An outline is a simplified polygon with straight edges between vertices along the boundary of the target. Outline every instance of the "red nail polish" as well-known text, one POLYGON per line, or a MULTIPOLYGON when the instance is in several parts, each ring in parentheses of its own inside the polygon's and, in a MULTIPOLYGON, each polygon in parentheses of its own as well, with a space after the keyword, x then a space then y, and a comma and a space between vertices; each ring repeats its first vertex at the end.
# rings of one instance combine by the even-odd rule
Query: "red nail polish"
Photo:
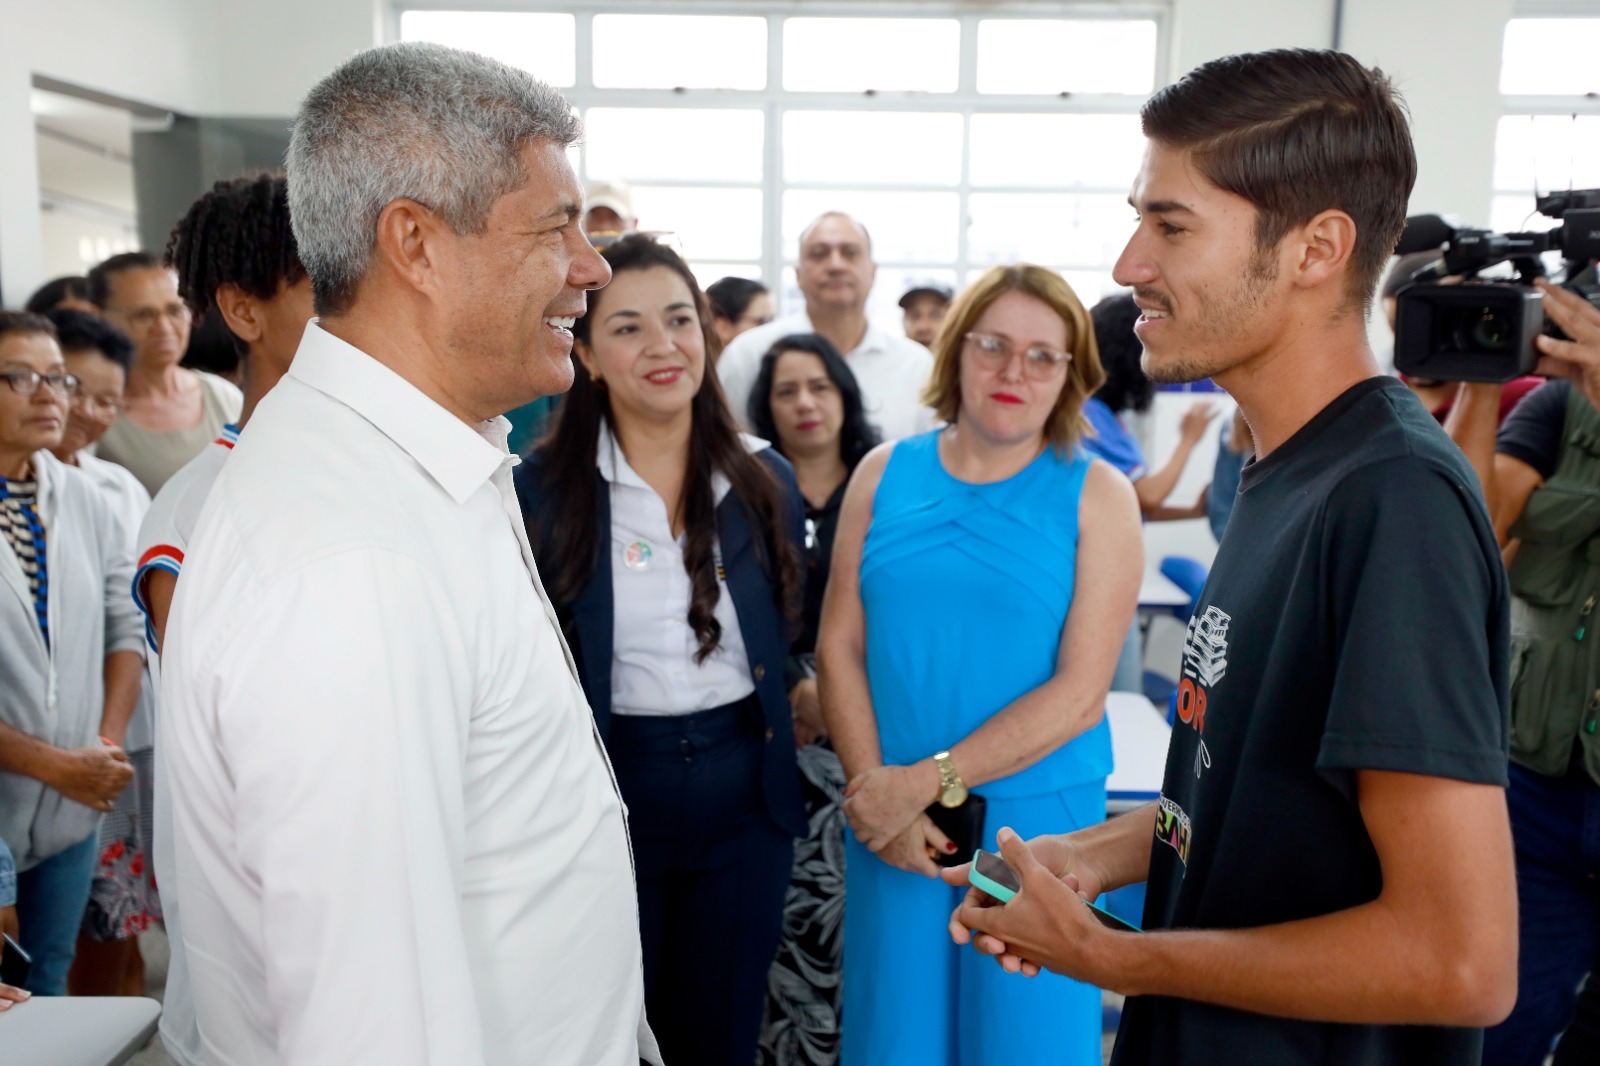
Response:
POLYGON ((952 853, 956 851, 956 845, 952 842, 947 842, 945 849, 947 853, 952 853))

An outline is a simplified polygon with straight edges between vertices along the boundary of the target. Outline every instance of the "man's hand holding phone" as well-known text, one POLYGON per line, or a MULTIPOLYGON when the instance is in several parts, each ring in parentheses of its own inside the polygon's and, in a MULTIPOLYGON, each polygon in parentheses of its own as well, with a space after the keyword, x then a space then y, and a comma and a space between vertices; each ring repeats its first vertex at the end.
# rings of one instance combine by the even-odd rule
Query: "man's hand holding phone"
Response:
MULTIPOLYGON (((980 953, 993 955, 1006 971, 1033 977, 1043 968, 1095 984, 1102 954, 1115 946, 1107 941, 1110 934, 1086 903, 1100 894, 1103 882, 1066 837, 1045 836, 1026 843, 1007 827, 997 833, 1001 856, 1022 888, 1007 905, 973 886, 951 917, 949 929, 956 944, 971 943, 980 953)), ((967 884, 970 864, 942 871, 943 878, 950 884, 967 884)))

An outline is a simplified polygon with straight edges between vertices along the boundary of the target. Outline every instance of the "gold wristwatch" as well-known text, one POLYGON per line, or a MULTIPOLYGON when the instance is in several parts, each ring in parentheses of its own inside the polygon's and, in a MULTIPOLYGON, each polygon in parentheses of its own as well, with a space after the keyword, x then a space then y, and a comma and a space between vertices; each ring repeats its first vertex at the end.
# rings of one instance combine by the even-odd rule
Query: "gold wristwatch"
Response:
POLYGON ((950 755, 949 751, 940 751, 933 756, 940 774, 940 791, 937 803, 946 808, 960 807, 966 800, 969 793, 966 785, 956 770, 950 755))

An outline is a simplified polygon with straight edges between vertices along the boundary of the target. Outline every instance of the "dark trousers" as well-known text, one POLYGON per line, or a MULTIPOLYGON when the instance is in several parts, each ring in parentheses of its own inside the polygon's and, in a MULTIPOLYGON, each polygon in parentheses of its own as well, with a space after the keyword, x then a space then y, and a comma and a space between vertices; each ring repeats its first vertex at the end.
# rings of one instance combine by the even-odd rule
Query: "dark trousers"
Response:
POLYGON ((727 707, 676 717, 613 716, 607 745, 629 815, 637 871, 647 1012, 667 1066, 751 1066, 755 1059, 769 971, 776 953, 793 857, 793 841, 768 815, 761 785, 761 760, 766 738, 755 696, 727 707))
POLYGON ((1579 986, 1598 963, 1600 954, 1600 787, 1579 773, 1551 778, 1512 764, 1508 800, 1516 854, 1520 938, 1517 1003, 1509 1019, 1486 1032, 1483 1066, 1541 1066, 1555 1041, 1572 1020, 1579 986))

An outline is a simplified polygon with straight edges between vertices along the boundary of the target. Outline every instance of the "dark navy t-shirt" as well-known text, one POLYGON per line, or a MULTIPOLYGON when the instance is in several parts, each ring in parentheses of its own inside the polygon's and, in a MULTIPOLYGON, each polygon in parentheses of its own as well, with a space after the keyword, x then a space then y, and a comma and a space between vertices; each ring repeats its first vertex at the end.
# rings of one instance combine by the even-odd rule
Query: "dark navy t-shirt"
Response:
MULTIPOLYGON (((1156 822, 1145 917, 1149 929, 1255 927, 1323 915, 1371 902, 1381 891, 1380 866, 1357 803, 1355 771, 1372 768, 1504 785, 1508 758, 1508 593, 1501 560, 1472 468, 1414 396, 1397 380, 1376 377, 1353 386, 1265 459, 1245 466, 1235 507, 1185 641, 1178 707, 1156 822)), ((1284 1019, 1171 998, 1139 997, 1127 1002, 1113 1061, 1118 1066, 1288 1066, 1353 1062, 1369 1066, 1476 1063, 1482 1030, 1416 1026, 1349 1025, 1284 1019)))

